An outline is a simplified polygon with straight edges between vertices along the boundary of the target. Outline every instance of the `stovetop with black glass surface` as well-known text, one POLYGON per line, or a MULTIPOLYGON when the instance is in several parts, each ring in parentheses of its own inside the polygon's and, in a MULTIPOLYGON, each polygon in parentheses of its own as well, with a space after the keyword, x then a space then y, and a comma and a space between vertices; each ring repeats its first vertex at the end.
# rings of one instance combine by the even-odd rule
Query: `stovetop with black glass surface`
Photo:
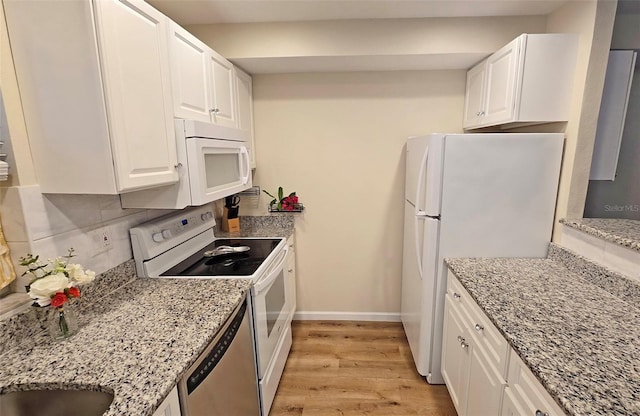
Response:
POLYGON ((274 239, 264 238, 257 239, 247 238, 239 238, 237 239, 216 239, 210 244, 161 274, 161 276, 195 277, 204 276, 228 276, 247 277, 253 275, 263 262, 282 240, 281 238, 274 239), (249 246, 248 251, 217 255, 212 257, 205 256, 205 252, 214 250, 222 246, 229 246, 234 247, 249 246))

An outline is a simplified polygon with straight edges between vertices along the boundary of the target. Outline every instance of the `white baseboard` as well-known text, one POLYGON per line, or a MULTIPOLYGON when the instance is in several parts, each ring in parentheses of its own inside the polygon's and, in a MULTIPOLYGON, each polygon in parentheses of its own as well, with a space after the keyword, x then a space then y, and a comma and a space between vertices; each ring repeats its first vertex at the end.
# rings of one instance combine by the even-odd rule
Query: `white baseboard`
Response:
POLYGON ((400 313, 389 313, 367 312, 309 312, 301 311, 294 314, 293 320, 317 320, 340 321, 369 321, 392 322, 401 322, 400 313))

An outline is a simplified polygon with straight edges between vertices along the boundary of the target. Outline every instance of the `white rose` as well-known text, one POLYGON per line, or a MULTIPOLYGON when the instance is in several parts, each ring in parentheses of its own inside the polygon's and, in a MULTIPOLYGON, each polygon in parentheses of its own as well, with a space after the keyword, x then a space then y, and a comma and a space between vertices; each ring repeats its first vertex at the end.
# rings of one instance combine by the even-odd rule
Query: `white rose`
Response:
POLYGON ((66 266, 66 270, 72 280, 79 283, 84 283, 92 281, 95 277, 95 272, 88 270, 85 271, 81 265, 77 264, 69 264, 66 266))
POLYGON ((71 287, 69 280, 63 273, 53 274, 37 280, 30 285, 29 294, 31 298, 36 300, 40 306, 46 306, 50 304, 50 297, 56 293, 62 291, 66 288, 71 287))

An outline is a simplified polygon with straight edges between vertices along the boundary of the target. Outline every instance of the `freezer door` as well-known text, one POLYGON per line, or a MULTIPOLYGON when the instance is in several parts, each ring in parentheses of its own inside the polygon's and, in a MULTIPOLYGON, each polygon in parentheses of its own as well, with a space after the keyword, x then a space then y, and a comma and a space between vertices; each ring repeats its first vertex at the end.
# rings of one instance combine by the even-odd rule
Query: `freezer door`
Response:
POLYGON ((432 360, 431 346, 433 329, 433 321, 435 302, 438 251, 439 223, 437 219, 425 217, 415 217, 412 204, 405 202, 405 215, 402 283, 401 317, 417 370, 421 375, 428 376, 430 372, 430 364, 432 360))
POLYGON ((444 134, 433 134, 428 136, 412 137, 407 140, 405 199, 413 204, 417 215, 439 216, 440 212, 440 200, 442 180, 442 167, 444 144, 444 134))
POLYGON ((563 134, 550 133, 546 134, 486 134, 447 135, 444 169, 444 180, 442 197, 441 254, 445 257, 545 257, 551 236, 563 145, 563 134))

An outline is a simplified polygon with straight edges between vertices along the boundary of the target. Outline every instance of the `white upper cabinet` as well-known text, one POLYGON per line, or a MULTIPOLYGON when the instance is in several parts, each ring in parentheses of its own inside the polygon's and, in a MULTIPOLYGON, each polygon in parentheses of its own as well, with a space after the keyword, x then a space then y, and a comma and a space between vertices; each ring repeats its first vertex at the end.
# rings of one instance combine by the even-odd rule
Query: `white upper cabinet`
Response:
POLYGON ((577 53, 577 36, 570 34, 523 34, 495 53, 468 71, 463 126, 467 130, 477 128, 500 125, 510 127, 568 120, 575 65, 577 53))
POLYGON ((211 102, 209 81, 208 51, 210 48, 173 21, 171 21, 169 42, 171 62, 171 75, 173 91, 174 111, 175 117, 180 118, 197 120, 207 122, 211 122, 211 102))
POLYGON ((238 121, 236 103, 237 94, 236 90, 234 69, 231 63, 176 23, 170 22, 170 38, 171 74, 174 102, 173 108, 175 117, 196 120, 213 123, 225 127, 238 128, 238 121))
POLYGON ((474 67, 467 72, 466 83, 465 108, 464 113, 464 119, 463 123, 465 127, 477 124, 480 119, 484 104, 484 98, 485 76, 486 72, 484 63, 474 67))
POLYGON ((175 139, 173 124, 167 38, 168 18, 143 1, 101 0, 95 1, 40 2, 5 2, 5 13, 35 169, 43 193, 59 193, 113 194, 174 183, 178 180, 175 139))
POLYGON ((253 114, 253 102, 252 77, 237 67, 235 67, 236 83, 237 90, 238 126, 240 129, 248 132, 250 152, 251 168, 256 168, 254 131, 253 114))
POLYGON ((95 1, 104 86, 110 124, 111 140, 119 192, 173 183, 178 180, 175 137, 171 107, 171 89, 167 41, 166 37, 168 20, 165 16, 143 1, 109 0, 95 1))
POLYGON ((233 128, 238 127, 237 122, 236 98, 235 77, 233 65, 223 57, 211 49, 209 52, 209 63, 210 71, 209 75, 212 81, 210 90, 212 107, 211 111, 212 117, 212 122, 219 125, 233 128))

